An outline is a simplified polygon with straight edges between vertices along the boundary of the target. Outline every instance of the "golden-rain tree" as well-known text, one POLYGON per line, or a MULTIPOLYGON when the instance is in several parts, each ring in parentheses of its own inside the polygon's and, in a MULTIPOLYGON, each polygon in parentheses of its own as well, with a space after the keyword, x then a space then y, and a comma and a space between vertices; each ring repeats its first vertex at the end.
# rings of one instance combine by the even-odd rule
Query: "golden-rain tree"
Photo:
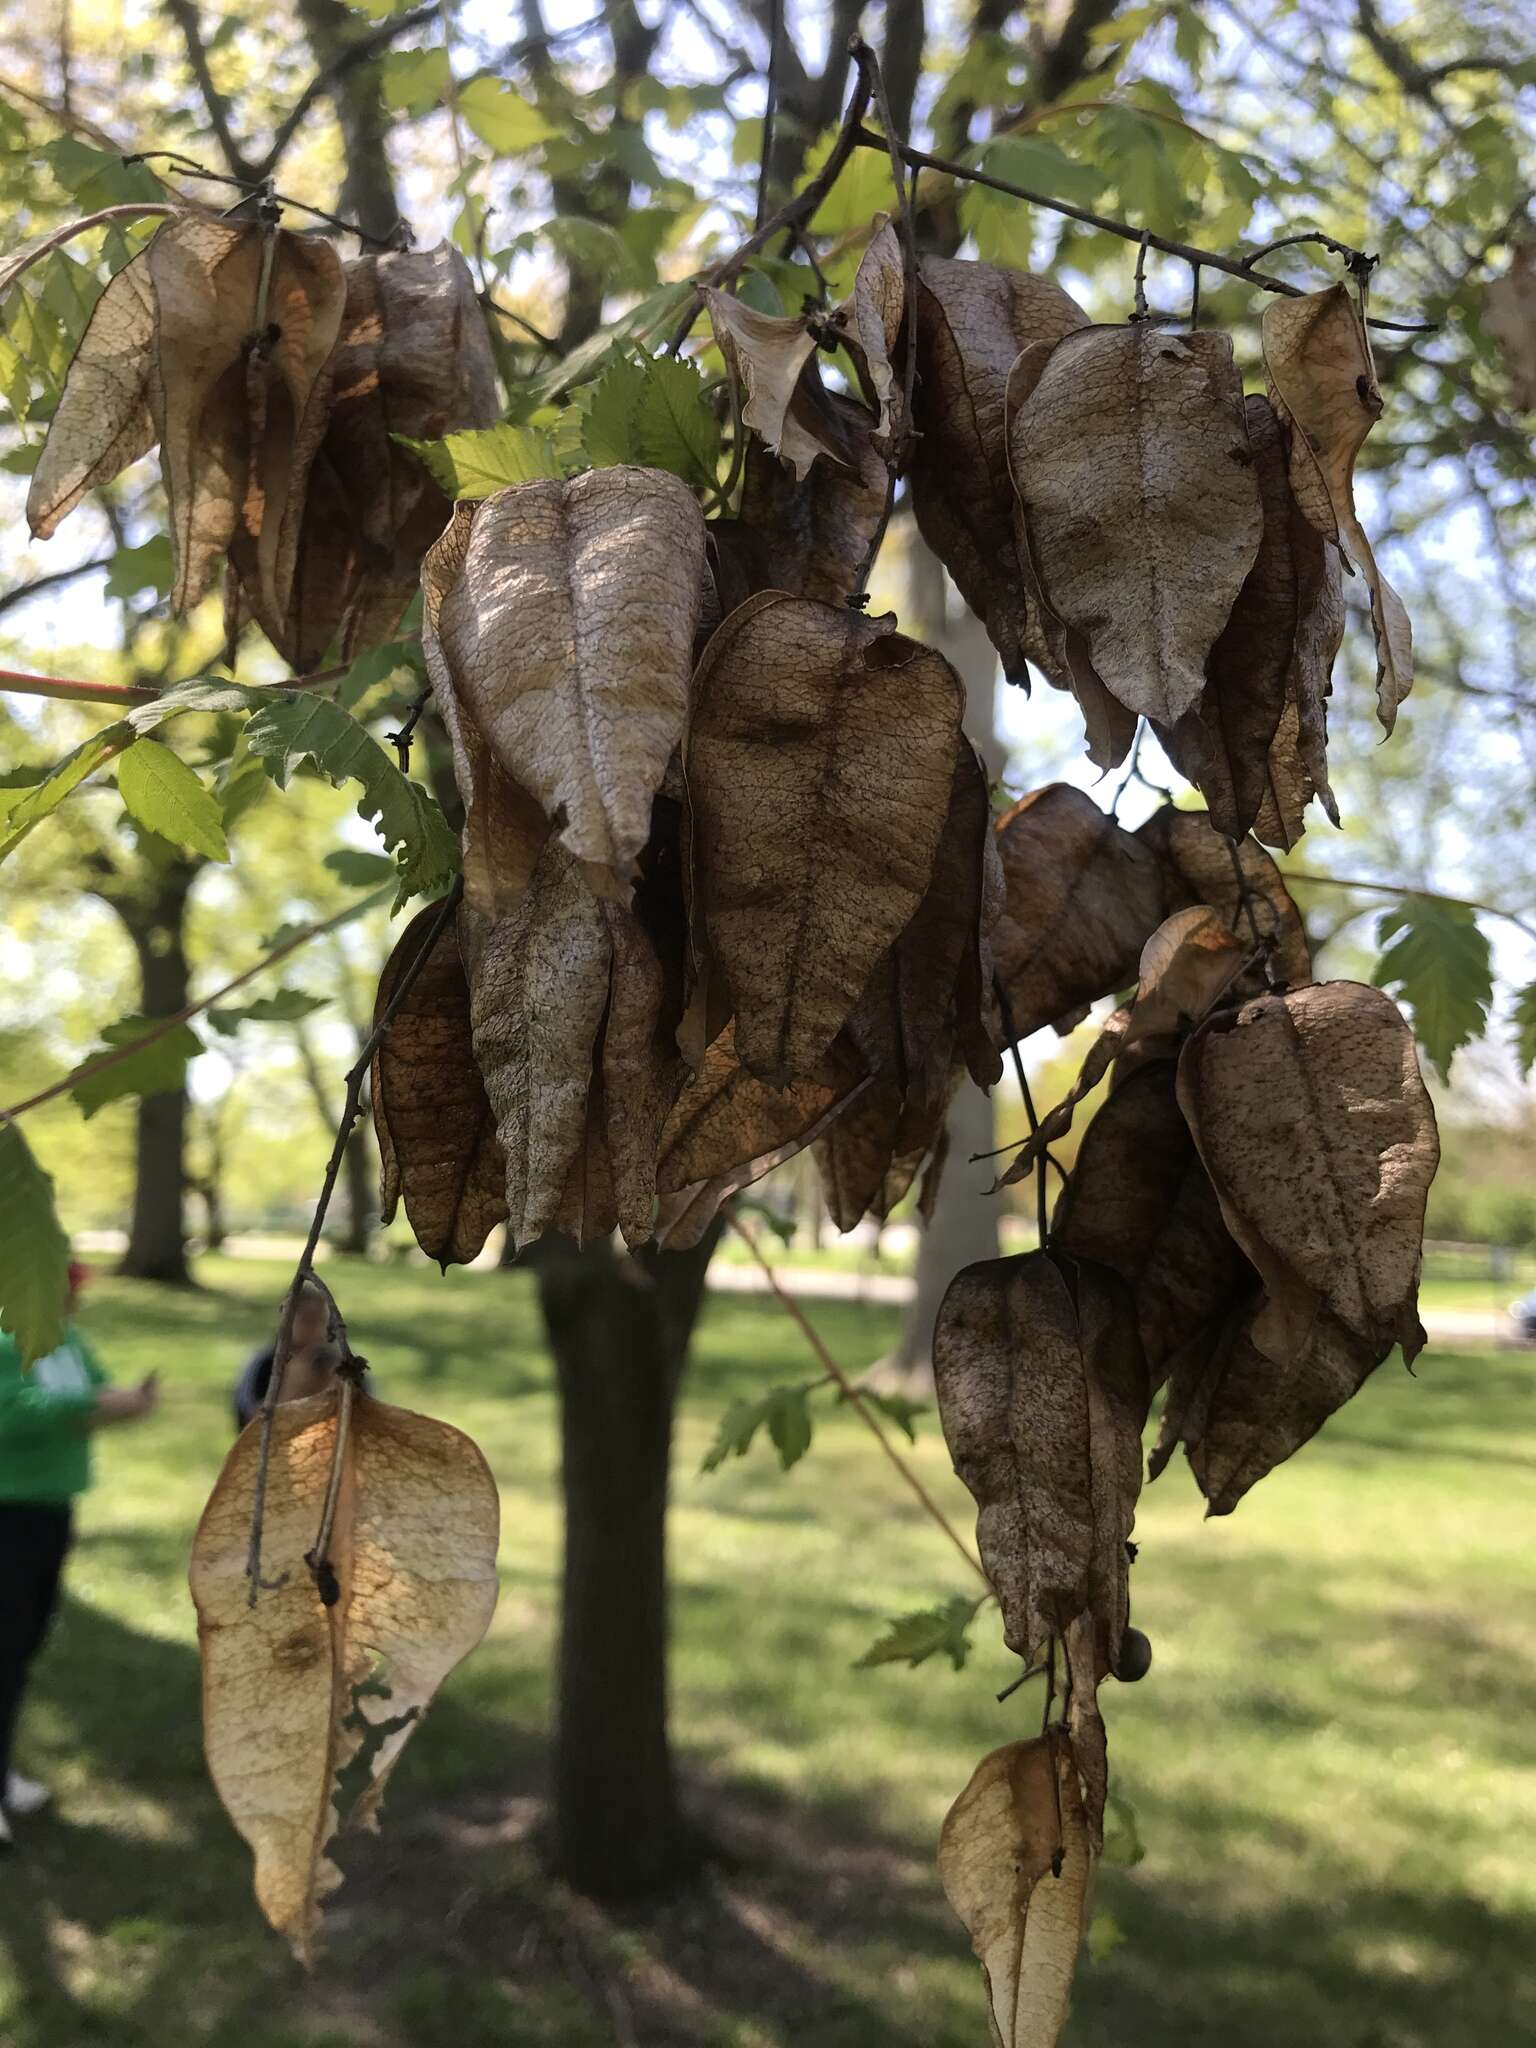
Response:
MULTIPOLYGON (((125 815, 164 846, 224 858, 228 791, 316 774, 352 788, 388 859, 396 910, 428 898, 397 943, 284 1315, 267 1411, 231 1454, 193 1551, 215 1779, 255 1851, 262 1906, 304 1954, 315 1942, 337 1774, 363 1750, 367 1821, 411 1725, 488 1621, 496 1512, 484 1465, 456 1432, 374 1401, 333 1297, 337 1390, 279 1410, 280 1365, 367 1074, 385 1182, 433 1258, 470 1259, 497 1223, 545 1263, 551 1333, 639 1439, 657 1564, 669 1407, 708 1249, 744 1187, 809 1146, 842 1229, 939 1182, 947 1104, 961 1074, 992 1087, 1026 1036, 1120 995, 1074 1086, 999 1178, 1035 1186, 1040 1249, 955 1275, 934 1340, 941 1423, 977 1507, 983 1595, 900 1623, 883 1655, 953 1654, 990 1599, 1025 1675, 1044 1674, 1043 1733, 986 1758, 947 1823, 940 1869, 986 1969, 992 2037, 1014 2048, 1057 2039, 1102 1847, 1108 1766, 1100 1687, 1145 1675, 1149 1646, 1130 1621, 1131 1539, 1150 1401, 1167 1384, 1157 1469, 1180 1441, 1215 1513, 1301 1446, 1399 1342, 1412 1357, 1423 1211, 1438 1145, 1414 1037, 1441 1067, 1487 1018, 1487 939, 1473 906, 1398 885, 1378 987, 1319 979, 1282 867, 1319 807, 1332 815, 1330 688, 1353 579, 1387 733, 1414 684, 1408 609, 1378 564, 1353 479, 1398 386, 1425 448, 1451 432, 1502 544, 1522 458, 1505 410, 1521 352, 1480 296, 1519 238, 1509 66, 1415 54, 1363 13, 1365 56, 1485 169, 1434 221, 1467 260, 1363 253, 1371 207, 1306 220, 1323 195, 1242 141, 1245 83, 1201 12, 1078 5, 1030 47, 984 5, 966 59, 925 79, 921 13, 888 9, 883 66, 848 9, 817 79, 773 15, 762 67, 727 46, 728 83, 671 78, 679 45, 625 4, 567 37, 536 17, 513 49, 474 50, 435 9, 361 25, 301 7, 320 69, 285 109, 268 81, 247 95, 265 150, 235 132, 235 92, 192 7, 176 6, 208 134, 165 117, 148 166, 82 137, 69 91, 41 154, 81 207, 1 265, 8 395, 32 533, 43 537, 155 449, 169 608, 195 608, 221 577, 226 659, 160 688, 12 679, 119 708, 65 756, 13 776, 4 853, 112 780, 125 815), (1195 796, 1130 831, 1080 792, 1052 783, 995 812, 948 661, 869 608, 869 583, 893 517, 912 518, 1020 685, 1039 675, 1078 706, 1089 759, 1130 782, 1153 735, 1195 796), (680 1308, 635 1409, 614 1384, 626 1363, 578 1332, 580 1280, 564 1247, 592 1246, 617 1295, 681 1272, 680 1308), (392 188, 384 109, 411 123, 445 106, 456 169, 426 201, 451 238, 419 250, 378 209, 392 188), (348 168, 334 216, 272 182, 318 98, 334 100, 348 168), (1106 1074, 1112 1085, 1052 1210, 1050 1145, 1106 1074), (234 663, 258 632, 296 674, 254 683, 234 663), (441 729, 434 788, 412 778, 411 728, 441 729), (733 95, 744 69, 768 72, 755 130, 733 95), (686 149, 719 161, 716 192, 681 174, 686 149), (287 1796, 250 1796, 254 1756, 287 1796), (426 679, 402 718, 401 669, 426 679), (400 718, 394 760, 372 728, 400 718)), ((0 1122, 6 1326, 36 1355, 58 1332, 64 1242, 20 1102, 0 1122)), ((156 1090, 205 1000, 121 1024, 68 1084, 78 1101, 156 1090)), ((811 1438, 804 1388, 725 1420, 720 1457, 767 1428, 787 1464, 811 1438)), ((663 1723, 643 1727, 658 1834, 672 1823, 663 1723)), ((567 1399, 567 1472, 583 1451, 567 1399)))

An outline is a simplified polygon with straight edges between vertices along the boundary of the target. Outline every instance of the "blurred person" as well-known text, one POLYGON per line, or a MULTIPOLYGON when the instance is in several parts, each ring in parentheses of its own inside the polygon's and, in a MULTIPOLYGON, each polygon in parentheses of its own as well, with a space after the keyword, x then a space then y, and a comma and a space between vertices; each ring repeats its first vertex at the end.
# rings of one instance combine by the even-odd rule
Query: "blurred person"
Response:
MULTIPOLYGON (((290 1353, 282 1382, 282 1400, 292 1400, 325 1391, 340 1355, 330 1340, 330 1300, 321 1287, 306 1281, 295 1307, 290 1353)), ((276 1353, 276 1336, 273 1340, 253 1353, 241 1370, 232 1394, 237 1434, 260 1412, 268 1390, 276 1353)))
POLYGON ((73 1501, 92 1484, 90 1435, 96 1428, 139 1419, 153 1411, 158 1397, 155 1373, 133 1388, 112 1387, 93 1352, 75 1326, 74 1314, 88 1271, 71 1262, 64 1340, 24 1372, 16 1339, 0 1332, 0 1850, 12 1846, 10 1820, 39 1812, 50 1800, 46 1787, 13 1769, 11 1759, 16 1723, 27 1679, 57 1604, 63 1565, 72 1537, 73 1501))

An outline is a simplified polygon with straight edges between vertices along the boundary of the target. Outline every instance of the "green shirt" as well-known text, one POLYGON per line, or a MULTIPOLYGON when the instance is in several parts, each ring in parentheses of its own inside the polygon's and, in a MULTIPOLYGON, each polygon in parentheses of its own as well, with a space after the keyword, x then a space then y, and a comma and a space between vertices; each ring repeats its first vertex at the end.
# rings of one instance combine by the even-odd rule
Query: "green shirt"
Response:
POLYGON ((65 1503, 91 1484, 91 1436, 84 1424, 106 1377, 84 1339, 72 1325, 67 1328, 63 1344, 23 1372, 19 1349, 11 1335, 0 1333, 0 1500, 46 1503, 65 1503))

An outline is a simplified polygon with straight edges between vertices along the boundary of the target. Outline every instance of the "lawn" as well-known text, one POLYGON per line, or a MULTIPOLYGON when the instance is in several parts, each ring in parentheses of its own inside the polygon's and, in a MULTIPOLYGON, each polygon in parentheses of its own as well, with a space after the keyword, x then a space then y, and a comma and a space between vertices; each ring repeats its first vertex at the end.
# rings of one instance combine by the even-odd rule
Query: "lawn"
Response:
MULTIPOLYGON (((979 1755, 1038 1721, 1036 1688, 995 1704, 1011 1663, 990 1636, 965 1671, 849 1668, 890 1615, 962 1589, 962 1571, 845 1409, 829 1415, 805 1461, 786 1477, 763 1448, 707 1477, 698 1462, 729 1399, 814 1372, 771 1301, 725 1296, 708 1305, 686 1394, 675 1485, 675 1716, 687 1794, 723 1852, 711 1879, 668 1904, 602 1911, 541 1880, 532 1842, 542 1782, 556 1548, 554 1407, 525 1276, 342 1265, 333 1277, 384 1395, 448 1417, 477 1436, 498 1475, 504 1502, 501 1604, 488 1642, 454 1678, 396 1774, 381 1836, 351 1846, 325 1963, 306 1981, 254 1911, 246 1855, 209 1793, 200 1763, 194 1630, 182 1580, 188 1535, 227 1441, 226 1383, 267 1324, 284 1275, 252 1261, 205 1261, 199 1293, 165 1294, 102 1281, 89 1300, 90 1333, 120 1376, 161 1368, 168 1395, 154 1422, 104 1438, 63 1619, 43 1663, 23 1755, 61 1794, 0 1877, 0 2040, 9 2048, 475 2048, 638 2043, 658 2048, 983 2048, 979 1976, 939 1891, 931 1857, 938 1821, 979 1755)), ((1384 1368, 1345 1414, 1226 1521, 1208 1523, 1181 1463, 1148 1491, 1139 1518, 1135 1617, 1156 1645, 1148 1681, 1105 1691, 1117 1788, 1135 1808, 1145 1859, 1102 1875, 1096 1959, 1084 1966, 1067 2041, 1082 2048, 1512 2048, 1536 2030, 1536 1358, 1489 1352, 1384 1368)), ((818 1301, 812 1316, 849 1368, 866 1366, 894 1333, 890 1311, 818 1301)), ((957 1520, 970 1518, 929 1417, 915 1459, 957 1520)))

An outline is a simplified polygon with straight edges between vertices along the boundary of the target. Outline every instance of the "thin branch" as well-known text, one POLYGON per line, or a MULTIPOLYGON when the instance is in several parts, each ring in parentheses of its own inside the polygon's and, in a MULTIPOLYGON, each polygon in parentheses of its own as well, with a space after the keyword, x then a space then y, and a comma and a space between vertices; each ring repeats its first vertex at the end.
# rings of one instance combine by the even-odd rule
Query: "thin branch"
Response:
POLYGON ((386 20, 351 43, 311 78, 274 134, 272 144, 256 169, 258 177, 271 176, 315 101, 355 67, 384 52, 403 35, 430 22, 440 11, 436 0, 409 13, 386 20))
POLYGON ((971 1568, 991 1590, 988 1574, 915 1472, 898 1451, 876 1419, 860 1389, 848 1378, 796 1301, 782 1285, 753 1232, 749 1230, 731 1206, 726 1207, 726 1220, 747 1246, 766 1277, 770 1289, 799 1328, 820 1364, 874 1435, 885 1454, 924 1509, 971 1568))
MULTIPOLYGON (((164 693, 144 686, 104 684, 75 678, 64 678, 0 669, 0 694, 21 694, 92 703, 139 705, 157 700, 164 693)), ((339 664, 323 670, 286 678, 260 687, 281 690, 304 689, 339 679, 348 672, 348 664, 339 664)))
POLYGON ((912 415, 917 353, 916 326, 919 293, 916 232, 907 173, 881 66, 872 50, 856 35, 850 39, 849 51, 867 75, 884 132, 893 181, 898 237, 902 249, 904 281, 904 373, 902 411, 887 458, 888 480, 882 516, 865 553, 850 601, 864 596, 892 514, 898 477, 905 468, 913 434, 912 415))
POLYGON ((48 234, 34 247, 22 254, 10 258, 3 264, 5 290, 9 287, 35 263, 81 233, 114 220, 154 216, 170 216, 180 210, 170 203, 137 202, 114 205, 68 223, 48 234))
POLYGON ((49 572, 0 594, 0 615, 29 600, 43 591, 110 568, 114 559, 112 554, 49 572))
POLYGON ((761 228, 767 209, 776 112, 778 59, 784 33, 783 14, 783 0, 769 0, 768 59, 765 86, 765 99, 754 222, 754 229, 761 228))
POLYGON ((315 938, 335 930, 394 897, 394 884, 388 884, 322 922, 303 928, 214 991, 167 1017, 156 1019, 152 1028, 130 1042, 84 1064, 53 1084, 0 1111, 0 1122, 12 1120, 71 1090, 83 1080, 104 1071, 185 1024, 315 938))
MULTIPOLYGON (((452 917, 464 892, 461 876, 443 899, 437 914, 347 1075, 345 1101, 306 1241, 283 1304, 271 1372, 261 1410, 261 1434, 246 1574, 249 1580, 248 1603, 254 1607, 261 1586, 261 1551, 273 1419, 292 1346, 292 1332, 298 1303, 307 1280, 313 1280, 313 1261, 354 1123, 361 1111, 361 1091, 373 1057, 452 917)), ((345 1328, 332 1300, 332 1328, 339 1328, 346 1351, 345 1328)))
POLYGON ((120 146, 116 138, 98 125, 71 108, 62 106, 8 78, 0 77, 0 89, 56 121, 69 132, 85 136, 109 154, 117 152, 120 146))
POLYGON ((742 270, 757 253, 781 233, 804 225, 812 218, 852 155, 873 94, 868 49, 860 40, 858 50, 850 50, 858 66, 858 76, 836 138, 822 168, 806 185, 740 244, 734 252, 702 272, 667 353, 678 353, 703 305, 702 287, 726 284, 742 270))
POLYGON ((229 101, 218 89, 213 80, 207 49, 203 41, 196 0, 163 0, 165 10, 180 30, 190 66, 212 130, 231 173, 243 181, 260 182, 255 167, 236 138, 229 117, 229 101))
POLYGON ((1423 887, 1324 874, 1308 871, 1291 869, 1281 871, 1287 885, 1294 882, 1403 897, 1415 897, 1495 917, 1508 923, 1536 942, 1536 926, 1521 916, 1494 904, 1449 895, 1423 887))
MULTIPOLYGON (((1304 297, 1301 287, 1252 269, 1242 260, 1130 226, 1124 222, 1023 187, 980 170, 900 142, 899 147, 906 163, 915 168, 931 169, 968 182, 975 183, 1057 213, 1092 228, 1130 242, 1139 243, 1190 264, 1200 264, 1248 282, 1279 296, 1304 297)), ((1416 333, 1437 331, 1437 323, 1408 323, 1373 319, 1367 324, 1378 329, 1416 333)), ((886 138, 860 128, 852 138, 852 146, 887 151, 886 138)))

